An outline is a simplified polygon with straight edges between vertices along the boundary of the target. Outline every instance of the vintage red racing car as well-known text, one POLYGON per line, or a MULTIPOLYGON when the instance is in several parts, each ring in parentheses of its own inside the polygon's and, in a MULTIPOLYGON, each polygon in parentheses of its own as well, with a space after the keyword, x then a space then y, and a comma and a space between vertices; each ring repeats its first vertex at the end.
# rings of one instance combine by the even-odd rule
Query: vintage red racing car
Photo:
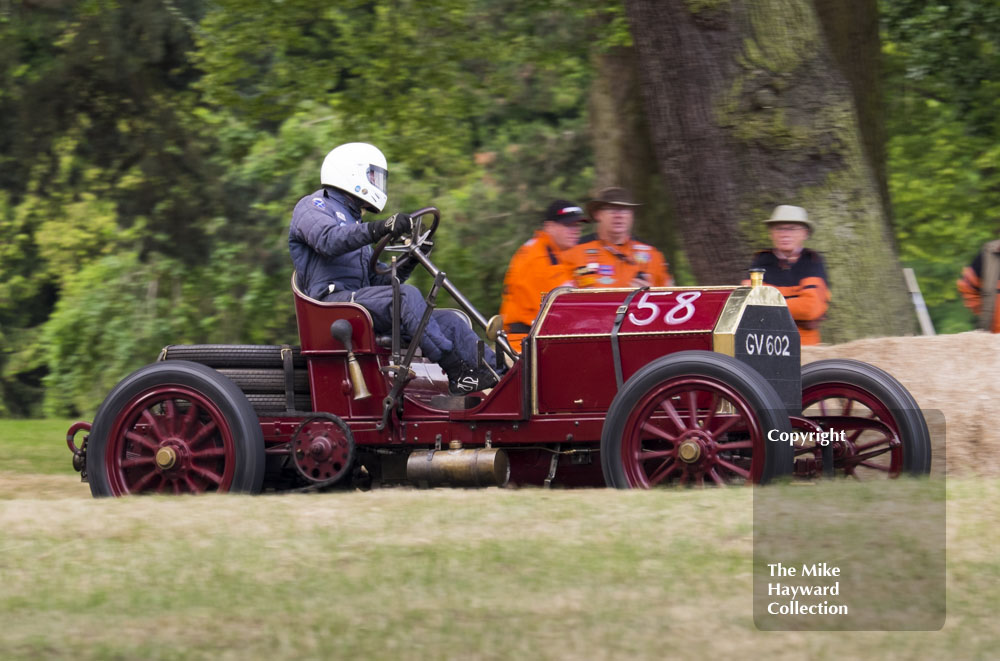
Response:
POLYGON ((165 347, 157 361, 130 374, 112 389, 90 423, 76 422, 66 435, 75 466, 96 496, 159 493, 243 492, 361 488, 396 485, 473 487, 517 485, 647 488, 666 485, 762 484, 785 475, 800 479, 842 474, 860 479, 930 472, 930 435, 920 410, 907 390, 883 370, 853 360, 826 360, 800 366, 799 336, 782 296, 755 276, 751 286, 608 289, 560 288, 548 293, 519 355, 508 344, 498 317, 486 320, 423 252, 437 231, 440 213, 432 206, 418 211, 412 234, 398 246, 376 245, 373 264, 383 252, 396 252, 389 270, 416 259, 434 279, 427 298, 429 312, 442 288, 458 302, 461 314, 495 344, 500 381, 492 390, 470 396, 451 396, 442 370, 419 355, 418 343, 400 332, 397 304, 392 332, 380 337, 367 310, 358 304, 318 302, 305 296, 291 277, 300 346, 176 345, 165 347))

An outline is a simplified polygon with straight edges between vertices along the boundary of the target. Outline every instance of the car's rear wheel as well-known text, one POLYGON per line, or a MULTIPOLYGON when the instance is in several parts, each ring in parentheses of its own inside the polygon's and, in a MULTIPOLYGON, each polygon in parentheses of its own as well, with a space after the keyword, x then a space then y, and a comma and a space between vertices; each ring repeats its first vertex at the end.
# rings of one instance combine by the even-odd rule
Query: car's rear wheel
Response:
POLYGON ((168 361, 143 367, 121 381, 109 394, 97 412, 88 442, 87 468, 93 496, 119 496, 141 493, 259 492, 263 482, 265 459, 263 435, 256 413, 244 394, 230 380, 208 367, 185 361, 168 361))
POLYGON ((687 351, 664 357, 642 368, 626 382, 611 404, 602 432, 601 447, 602 468, 607 486, 619 488, 649 488, 667 485, 725 485, 767 482, 791 471, 792 452, 788 443, 768 441, 769 431, 778 434, 790 431, 788 416, 782 401, 771 385, 756 371, 731 357, 707 351, 687 351))
MULTIPOLYGON (((930 434, 924 417, 912 395, 892 376, 873 365, 849 359, 829 359, 808 364, 802 368, 803 416, 826 430, 834 430, 838 435, 831 443, 834 473, 860 479, 894 478, 904 474, 919 475, 929 473, 931 462, 930 434)), ((796 448, 795 473, 801 477, 814 477, 822 472, 821 448, 814 446, 796 448)))

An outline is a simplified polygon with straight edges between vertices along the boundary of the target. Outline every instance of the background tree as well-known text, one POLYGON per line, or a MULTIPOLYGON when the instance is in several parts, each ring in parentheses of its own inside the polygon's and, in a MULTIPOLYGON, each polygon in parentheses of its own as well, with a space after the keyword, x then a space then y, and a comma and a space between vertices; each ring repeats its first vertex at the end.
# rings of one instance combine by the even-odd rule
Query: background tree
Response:
POLYGON ((638 54, 650 126, 661 172, 671 193, 688 260, 699 283, 714 284, 742 280, 753 248, 764 246, 762 221, 776 204, 791 203, 806 207, 820 226, 810 244, 826 253, 834 299, 824 339, 838 341, 864 335, 905 333, 913 330, 913 320, 879 192, 878 180, 862 143, 852 91, 827 45, 815 9, 809 0, 767 0, 760 2, 626 0, 638 54))
POLYGON ((670 271, 679 285, 694 283, 676 232, 676 225, 668 191, 664 186, 655 156, 641 92, 637 56, 622 13, 602 16, 595 29, 603 38, 595 44, 592 56, 594 75, 589 94, 589 120, 595 166, 595 189, 611 186, 623 186, 629 189, 643 205, 636 217, 634 232, 636 236, 661 248, 668 260, 670 271))
POLYGON ((895 224, 902 262, 915 270, 938 333, 973 329, 975 320, 962 303, 954 286, 963 265, 970 263, 984 241, 997 238, 1000 228, 1000 115, 997 111, 1000 97, 1000 2, 968 0, 940 3, 921 0, 895 0, 881 2, 886 78, 889 183, 895 211, 895 224))
MULTIPOLYGON (((90 1, 76 2, 8 2, 0 20, 0 187, 0 326, 5 340, 0 365, 4 409, 18 414, 37 409, 44 374, 52 364, 41 330, 68 286, 86 269, 100 269, 104 256, 140 255, 145 263, 156 263, 158 255, 192 264, 206 258, 205 220, 223 213, 220 197, 205 169, 208 138, 187 120, 192 99, 186 88, 195 74, 184 55, 193 45, 186 29, 158 2, 147 0, 125 3, 90 1)), ((92 353, 110 353, 130 364, 139 356, 121 353, 131 342, 101 334, 102 342, 74 346, 71 361, 88 362, 92 353)), ((187 9, 199 3, 175 3, 187 9)))

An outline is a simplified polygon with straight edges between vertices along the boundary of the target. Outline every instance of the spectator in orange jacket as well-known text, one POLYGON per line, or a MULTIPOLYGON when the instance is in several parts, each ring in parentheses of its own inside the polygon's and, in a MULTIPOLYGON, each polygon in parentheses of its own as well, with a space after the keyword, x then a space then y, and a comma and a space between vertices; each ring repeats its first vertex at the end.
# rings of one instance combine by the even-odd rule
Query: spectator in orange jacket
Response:
POLYGON ((779 205, 765 222, 768 226, 773 248, 755 253, 750 269, 761 268, 765 270, 763 279, 765 284, 775 287, 782 293, 800 333, 802 345, 820 344, 819 325, 825 316, 830 298, 827 276, 823 259, 819 253, 804 247, 805 241, 816 228, 803 207, 779 205))
POLYGON ((652 246, 631 237, 635 207, 639 206, 627 190, 616 186, 599 191, 596 197, 586 205, 588 213, 597 222, 596 235, 585 236, 576 247, 568 252, 567 259, 572 263, 577 287, 618 287, 669 286, 673 284, 666 262, 661 252, 652 246))
POLYGON ((969 266, 963 269, 961 279, 957 281, 957 286, 964 299, 965 305, 979 317, 979 327, 1000 334, 1000 305, 997 305, 997 292, 1000 287, 1000 240, 987 243, 969 266), (993 286, 997 288, 992 293, 985 290, 990 282, 983 283, 984 275, 993 281, 993 286), (992 306, 992 313, 984 310, 984 303, 987 307, 992 306))
POLYGON ((546 293, 559 286, 572 285, 572 268, 565 258, 566 252, 579 241, 581 224, 589 221, 579 206, 566 200, 556 200, 550 204, 545 213, 541 227, 512 257, 505 277, 500 312, 509 341, 516 350, 521 350, 521 343, 539 312, 542 298, 546 293))

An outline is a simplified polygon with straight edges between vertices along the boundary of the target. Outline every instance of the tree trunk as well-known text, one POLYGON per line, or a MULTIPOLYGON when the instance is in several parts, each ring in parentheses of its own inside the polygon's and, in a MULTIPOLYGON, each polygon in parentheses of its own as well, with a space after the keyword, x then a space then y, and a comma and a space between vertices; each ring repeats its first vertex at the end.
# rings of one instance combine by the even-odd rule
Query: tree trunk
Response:
POLYGON ((824 342, 840 342, 862 336, 913 333, 915 321, 891 239, 877 178, 863 146, 852 89, 833 58, 810 0, 625 0, 638 56, 642 88, 654 150, 677 213, 679 231, 694 275, 701 284, 734 283, 744 279, 753 251, 770 246, 763 221, 778 203, 804 206, 819 227, 808 244, 826 256, 833 301, 823 332, 824 342))
POLYGON ((850 85, 858 118, 863 147, 879 186, 879 191, 888 222, 892 227, 892 211, 889 194, 886 164, 886 148, 885 107, 882 86, 881 48, 877 0, 813 0, 822 29, 834 60, 850 85))
POLYGON ((594 54, 595 77, 589 94, 589 114, 595 165, 595 189, 613 186, 628 188, 643 206, 638 210, 633 235, 654 245, 664 253, 669 263, 671 272, 679 282, 690 284, 692 279, 676 233, 673 208, 659 172, 659 167, 652 149, 650 133, 646 122, 638 75, 638 65, 634 48, 620 47, 594 54))

